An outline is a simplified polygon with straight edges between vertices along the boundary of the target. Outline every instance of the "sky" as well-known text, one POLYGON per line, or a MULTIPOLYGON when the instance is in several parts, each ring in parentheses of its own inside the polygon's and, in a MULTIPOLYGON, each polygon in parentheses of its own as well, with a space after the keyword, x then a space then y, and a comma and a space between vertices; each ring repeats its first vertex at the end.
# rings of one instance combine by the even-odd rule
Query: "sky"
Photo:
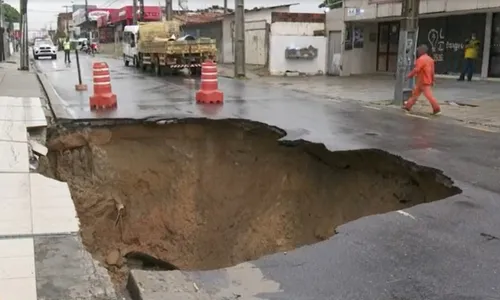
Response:
MULTIPOLYGON (((65 12, 64 6, 75 4, 84 4, 84 0, 28 0, 28 24, 29 30, 34 30, 42 28, 50 29, 51 25, 54 30, 57 25, 57 14, 61 12, 65 12)), ((321 12, 318 6, 322 0, 295 1, 293 0, 245 0, 245 7, 249 8, 265 6, 270 6, 284 4, 299 3, 299 5, 290 7, 292 12, 321 12)), ((119 8, 128 5, 132 5, 132 0, 88 0, 88 5, 96 5, 102 8, 108 7, 113 8, 119 8)), ((188 5, 189 9, 197 9, 209 7, 213 5, 218 5, 223 6, 224 0, 188 0, 188 5)), ((165 0, 145 0, 145 5, 164 5, 165 0)), ((5 0, 6 2, 19 10, 19 0, 5 0)), ((228 0, 228 8, 234 8, 234 0, 228 0)), ((178 8, 178 0, 174 0, 174 10, 178 8)))

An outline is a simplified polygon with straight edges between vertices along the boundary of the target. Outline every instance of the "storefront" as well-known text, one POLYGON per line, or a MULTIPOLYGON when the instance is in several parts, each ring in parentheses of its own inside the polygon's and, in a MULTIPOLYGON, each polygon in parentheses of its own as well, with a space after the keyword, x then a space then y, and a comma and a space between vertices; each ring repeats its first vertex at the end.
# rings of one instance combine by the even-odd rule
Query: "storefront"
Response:
POLYGON ((108 18, 111 13, 117 9, 107 8, 103 9, 97 8, 90 8, 86 14, 85 9, 79 9, 73 13, 73 21, 74 25, 80 27, 80 37, 85 37, 91 39, 98 38, 98 31, 97 20, 103 17, 108 18))
MULTIPOLYGON (((115 23, 119 23, 124 26, 133 24, 133 6, 126 6, 118 10, 118 17, 115 23)), ((144 22, 153 21, 160 21, 162 16, 161 6, 144 6, 144 22)), ((136 15, 138 20, 140 20, 140 11, 138 10, 136 15)))
MULTIPOLYGON (((486 17, 485 13, 477 14, 457 15, 435 18, 429 18, 424 16, 419 19, 419 26, 418 45, 426 44, 429 48, 430 54, 434 59, 436 63, 436 74, 460 74, 463 68, 465 42, 474 32, 481 43, 481 48, 478 53, 483 53, 484 35, 485 31, 486 17)), ((396 72, 400 25, 399 21, 394 22, 384 22, 378 24, 377 61, 377 71, 386 72, 396 72)), ((491 67, 489 72, 497 73, 500 78, 500 15, 497 19, 498 27, 497 34, 498 46, 494 56, 492 51, 492 55, 498 60, 498 66, 494 71, 491 67)), ((480 74, 481 72, 482 59, 479 57, 476 63, 475 73, 480 74)))
POLYGON ((397 22, 386 22, 378 24, 378 34, 377 53, 376 70, 380 72, 396 72, 397 64, 398 47, 399 39, 400 23, 396 21, 397 22))
POLYGON ((114 42, 115 38, 115 23, 117 23, 119 10, 117 8, 116 10, 110 11, 109 14, 100 16, 97 20, 97 26, 99 34, 99 43, 110 43, 114 42))
POLYGON ((500 78, 500 13, 494 13, 492 20, 492 25, 490 53, 490 59, 489 64, 488 77, 500 78))
MULTIPOLYGON (((436 63, 436 74, 459 74, 463 71, 465 41, 471 38, 471 34, 475 34, 481 43, 479 54, 483 53, 484 37, 486 21, 486 13, 477 14, 458 15, 436 18, 423 18, 419 20, 419 33, 418 44, 427 44, 436 63)), ((480 55, 476 63, 475 73, 481 74, 482 59, 480 55)))

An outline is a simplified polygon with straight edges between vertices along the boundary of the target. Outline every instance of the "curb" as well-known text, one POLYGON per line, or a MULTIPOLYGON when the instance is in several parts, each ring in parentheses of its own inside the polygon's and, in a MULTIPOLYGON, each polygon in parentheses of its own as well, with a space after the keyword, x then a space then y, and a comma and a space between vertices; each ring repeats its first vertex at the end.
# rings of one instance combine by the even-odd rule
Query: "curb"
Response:
POLYGON ((37 77, 47 97, 47 99, 54 121, 58 122, 64 119, 73 119, 67 112, 64 104, 62 99, 57 93, 45 74, 39 71, 39 69, 35 66, 37 77))

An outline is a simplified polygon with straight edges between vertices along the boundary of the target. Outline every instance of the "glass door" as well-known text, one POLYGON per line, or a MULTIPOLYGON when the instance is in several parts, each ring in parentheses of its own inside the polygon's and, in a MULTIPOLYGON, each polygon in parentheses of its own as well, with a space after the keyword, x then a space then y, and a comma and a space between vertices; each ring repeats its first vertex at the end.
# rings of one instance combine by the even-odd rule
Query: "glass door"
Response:
POLYGON ((386 22, 384 23, 379 23, 378 28, 377 57, 377 71, 386 72, 396 72, 397 63, 397 59, 399 39, 399 33, 400 27, 399 22, 386 22))

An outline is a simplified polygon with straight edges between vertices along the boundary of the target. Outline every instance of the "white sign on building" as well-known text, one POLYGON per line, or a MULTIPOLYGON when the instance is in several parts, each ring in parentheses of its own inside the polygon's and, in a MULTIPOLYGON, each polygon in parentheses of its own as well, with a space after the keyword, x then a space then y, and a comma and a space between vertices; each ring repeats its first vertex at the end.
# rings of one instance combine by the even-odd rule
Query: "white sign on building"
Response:
POLYGON ((364 13, 364 9, 356 8, 347 8, 347 17, 351 17, 358 16, 362 15, 364 13))
POLYGON ((86 21, 85 14, 85 9, 77 9, 73 14, 72 18, 74 26, 78 26, 86 21))
POLYGON ((89 20, 92 21, 97 21, 101 16, 105 16, 107 17, 109 16, 109 12, 107 11, 103 11, 95 10, 97 11, 92 11, 88 13, 89 20))

